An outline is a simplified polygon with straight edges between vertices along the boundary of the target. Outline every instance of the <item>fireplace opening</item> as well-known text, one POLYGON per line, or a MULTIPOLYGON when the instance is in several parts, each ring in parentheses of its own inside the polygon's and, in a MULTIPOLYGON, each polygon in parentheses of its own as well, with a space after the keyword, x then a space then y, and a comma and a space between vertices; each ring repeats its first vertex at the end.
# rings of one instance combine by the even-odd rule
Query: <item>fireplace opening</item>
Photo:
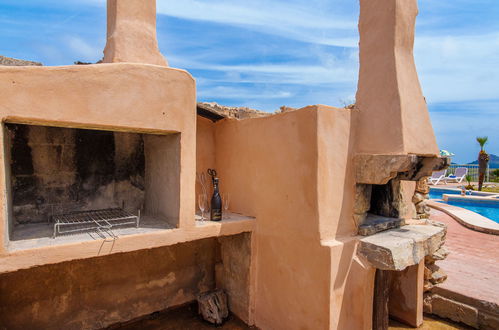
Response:
POLYGON ((371 191, 371 195, 370 208, 368 212, 372 214, 390 218, 398 218, 400 214, 399 208, 400 206, 399 181, 392 179, 387 184, 381 185, 372 185, 371 191))
POLYGON ((4 127, 4 135, 7 185, 9 212, 9 240, 19 240, 73 234, 94 234, 115 236, 116 229, 127 228, 128 232, 162 228, 175 228, 178 224, 179 200, 179 159, 180 137, 179 133, 162 135, 131 132, 111 131, 6 123, 4 127))
POLYGON ((357 184, 356 189, 356 199, 354 212, 356 219, 360 219, 358 230, 358 234, 364 236, 369 236, 388 229, 397 228, 404 224, 404 220, 401 216, 405 213, 404 202, 401 187, 401 181, 397 179, 392 179, 387 183, 382 185, 370 184, 357 184))

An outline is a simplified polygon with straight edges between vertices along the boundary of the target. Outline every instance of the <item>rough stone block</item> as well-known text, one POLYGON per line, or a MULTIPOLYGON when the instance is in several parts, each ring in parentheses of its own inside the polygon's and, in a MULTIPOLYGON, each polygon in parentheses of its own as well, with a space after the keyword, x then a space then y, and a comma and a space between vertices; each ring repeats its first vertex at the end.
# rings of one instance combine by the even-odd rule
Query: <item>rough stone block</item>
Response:
POLYGON ((491 330, 495 330, 499 329, 499 315, 494 316, 490 314, 486 313, 479 312, 478 319, 479 327, 480 329, 491 330))
POLYGON ((417 156, 413 155, 382 155, 363 154, 355 156, 354 160, 356 168, 356 179, 357 183, 370 184, 386 184, 391 179, 395 178, 399 172, 408 171, 412 163, 416 161, 417 156))
POLYGON ((390 180, 396 177, 401 180, 418 181, 423 178, 431 176, 432 172, 447 168, 450 163, 448 158, 434 157, 427 157, 403 154, 396 155, 366 154, 359 154, 354 157, 356 176, 356 182, 366 184, 376 184, 380 185, 385 184, 390 180))
POLYGON ((427 255, 432 254, 440 248, 444 240, 445 232, 444 228, 426 225, 409 225, 399 228, 386 231, 360 239, 360 243, 358 253, 367 259, 375 268, 386 270, 402 270, 409 266, 417 264, 427 255))
POLYGON ((432 312, 432 294, 430 293, 426 293, 426 289, 423 298, 423 312, 431 314, 432 312))
MULTIPOLYGON (((417 181, 416 187, 415 191, 422 194, 426 194, 425 195, 429 193, 430 189, 429 187, 427 178, 426 177, 417 181)), ((429 198, 427 197, 425 196, 425 198, 429 198)))
POLYGON ((423 286, 423 292, 428 292, 432 290, 434 286, 429 281, 425 281, 424 285, 423 286))
POLYGON ((438 269, 438 270, 432 273, 430 280, 431 283, 435 285, 443 282, 447 279, 447 275, 442 269, 438 269))
POLYGON ((215 291, 202 294, 198 295, 197 299, 198 303, 198 310, 203 319, 213 324, 219 325, 223 323, 224 319, 228 317, 229 312, 227 302, 227 296, 223 290, 215 290, 215 291))
POLYGON ((355 226, 357 228, 364 222, 367 216, 367 214, 363 213, 365 214, 353 214, 352 218, 355 226))
POLYGON ((249 289, 251 285, 250 271, 251 265, 251 233, 238 234, 240 235, 220 237, 218 240, 220 244, 221 263, 216 264, 216 276, 217 288, 225 289, 224 290, 228 296, 230 311, 247 323, 250 323, 250 294, 249 289))
POLYGON ((417 214, 425 214, 426 212, 427 207, 424 201, 420 201, 419 203, 415 205, 416 210, 417 214))
POLYGON ((384 231, 389 229, 398 228, 404 224, 404 219, 394 218, 385 217, 376 215, 368 214, 366 218, 363 222, 359 227, 359 232, 358 230, 359 235, 366 236, 373 235, 379 232, 384 231))
POLYGON ((425 201, 425 198, 423 194, 416 192, 413 196, 412 198, 412 202, 415 204, 417 204, 423 201, 424 199, 425 201))
POLYGON ((478 310, 471 306, 461 303, 442 297, 438 295, 432 295, 432 313, 436 315, 441 317, 446 318, 459 323, 463 323, 474 328, 478 328, 478 310))
POLYGON ((355 196, 354 213, 357 214, 363 214, 367 212, 370 208, 372 185, 361 184, 357 184, 356 187, 355 196))
POLYGON ((427 257, 434 261, 443 260, 447 257, 449 253, 449 252, 445 245, 443 246, 433 254, 427 257))

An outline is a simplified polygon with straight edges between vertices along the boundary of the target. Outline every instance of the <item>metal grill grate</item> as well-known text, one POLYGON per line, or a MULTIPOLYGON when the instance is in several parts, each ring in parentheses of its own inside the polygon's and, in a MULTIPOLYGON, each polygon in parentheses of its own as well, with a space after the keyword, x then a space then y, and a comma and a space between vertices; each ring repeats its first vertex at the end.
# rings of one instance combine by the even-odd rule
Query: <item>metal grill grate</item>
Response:
POLYGON ((92 210, 88 211, 74 212, 65 214, 55 215, 52 217, 54 221, 54 239, 57 235, 64 234, 91 232, 100 232, 104 231, 113 237, 117 237, 112 232, 112 228, 133 225, 137 227, 139 226, 140 216, 140 209, 137 216, 118 208, 114 209, 92 210))

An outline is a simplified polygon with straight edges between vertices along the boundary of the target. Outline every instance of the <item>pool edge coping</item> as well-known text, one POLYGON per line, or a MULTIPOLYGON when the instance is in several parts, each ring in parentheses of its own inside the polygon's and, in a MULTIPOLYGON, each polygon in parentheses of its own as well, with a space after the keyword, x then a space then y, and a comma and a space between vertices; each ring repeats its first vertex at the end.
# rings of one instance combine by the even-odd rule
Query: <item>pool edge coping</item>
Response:
POLYGON ((487 218, 472 211, 459 207, 438 202, 435 200, 428 200, 427 205, 433 208, 443 212, 447 214, 464 226, 470 229, 484 233, 489 234, 495 235, 499 235, 499 224, 487 218))

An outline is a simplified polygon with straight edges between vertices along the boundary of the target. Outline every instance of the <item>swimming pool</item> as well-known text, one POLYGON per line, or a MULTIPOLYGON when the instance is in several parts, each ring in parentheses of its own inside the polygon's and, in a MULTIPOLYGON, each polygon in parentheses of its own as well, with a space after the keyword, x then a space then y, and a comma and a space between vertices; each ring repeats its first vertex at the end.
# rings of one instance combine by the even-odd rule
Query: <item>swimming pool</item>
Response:
POLYGON ((431 187, 430 190, 429 195, 429 199, 442 199, 443 194, 447 194, 460 195, 461 191, 457 189, 435 188, 431 187))
MULTIPOLYGON (((443 194, 459 195, 461 194, 461 190, 456 188, 457 189, 445 188, 437 188, 431 187, 430 190, 429 195, 429 199, 442 199, 443 194)), ((482 192, 474 191, 467 191, 466 195, 477 196, 488 196, 491 194, 482 192)))
POLYGON ((499 202, 494 200, 490 202, 464 201, 460 200, 456 201, 451 200, 444 203, 467 209, 471 211, 479 214, 499 224, 499 202))
MULTIPOLYGON (((429 198, 439 200, 438 202, 460 207, 471 211, 481 215, 499 224, 499 201, 495 198, 490 198, 490 200, 484 199, 478 200, 469 198, 451 197, 449 195, 449 201, 443 201, 443 194, 454 195, 461 195, 461 189, 440 188, 432 187, 430 189, 429 198)), ((486 197, 492 194, 476 191, 467 192, 467 196, 482 196, 486 197)))

